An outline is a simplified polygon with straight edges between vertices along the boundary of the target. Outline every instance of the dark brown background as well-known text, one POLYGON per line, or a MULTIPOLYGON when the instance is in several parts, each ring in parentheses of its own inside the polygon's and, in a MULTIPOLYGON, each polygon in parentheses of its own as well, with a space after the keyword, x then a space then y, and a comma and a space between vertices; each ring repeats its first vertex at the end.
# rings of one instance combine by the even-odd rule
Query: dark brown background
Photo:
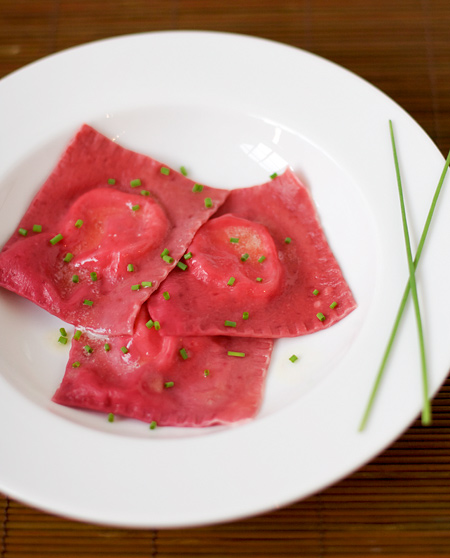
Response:
MULTIPOLYGON (((246 557, 367 557, 371 556, 420 558, 450 555, 450 382, 446 382, 434 402, 434 424, 425 430, 417 421, 391 448, 347 479, 315 496, 286 508, 257 517, 224 525, 191 529, 134 531, 87 525, 54 517, 29 508, 0 495, 0 554, 1 558, 26 557, 209 557, 239 556, 246 557)), ((423 127, 446 157, 450 146, 450 0, 277 0, 0 0, 0 77, 44 56, 81 43, 121 34, 161 30, 191 29, 227 31, 263 37, 306 49, 344 66, 376 85, 406 109, 423 127)))

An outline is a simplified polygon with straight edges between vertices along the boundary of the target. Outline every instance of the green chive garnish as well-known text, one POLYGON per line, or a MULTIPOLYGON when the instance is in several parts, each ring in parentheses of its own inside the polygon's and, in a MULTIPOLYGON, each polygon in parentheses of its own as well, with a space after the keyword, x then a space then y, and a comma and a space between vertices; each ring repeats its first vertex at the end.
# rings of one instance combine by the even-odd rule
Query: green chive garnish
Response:
POLYGON ((156 421, 152 421, 149 426, 150 429, 153 430, 156 428, 157 424, 157 422, 156 421))
POLYGON ((27 236, 28 232, 28 230, 23 228, 19 228, 18 233, 23 236, 27 236))
POLYGON ((296 362, 298 359, 298 358, 294 353, 289 359, 292 363, 296 362))
POLYGON ((115 185, 116 181, 114 178, 109 178, 107 181, 108 184, 111 185, 115 185))
POLYGON ((228 286, 232 286, 234 284, 235 280, 235 278, 234 277, 230 277, 227 283, 228 286))
POLYGON ((150 329, 152 328, 154 324, 153 320, 150 319, 146 324, 146 326, 149 330, 150 329))
POLYGON ((54 245, 61 241, 63 238, 62 234, 57 234, 56 236, 51 239, 50 238, 50 242, 53 246, 54 245))
POLYGON ((173 263, 174 259, 170 256, 166 255, 165 254, 162 258, 165 262, 170 264, 173 263))
POLYGON ((258 282, 262 282, 263 279, 261 277, 257 277, 256 280, 258 282))
POLYGON ((179 350, 180 354, 183 359, 184 360, 188 359, 188 355, 186 350, 187 349, 183 348, 179 350))
POLYGON ((204 201, 206 209, 207 208, 211 208, 213 207, 213 203, 211 198, 210 197, 206 197, 204 201))
POLYGON ((170 169, 166 167, 162 166, 160 170, 161 174, 166 175, 166 176, 169 175, 170 171, 170 169))
POLYGON ((138 204, 134 205, 133 205, 131 209, 134 211, 138 211, 140 209, 140 205, 138 204))
POLYGON ((82 331, 80 330, 75 330, 73 338, 78 341, 80 338, 82 334, 82 331))
POLYGON ((165 300, 169 300, 170 298, 170 296, 169 291, 168 293, 167 291, 163 293, 163 297, 165 300))
POLYGON ((72 253, 67 253, 63 259, 64 262, 70 262, 73 258, 74 257, 72 253))
POLYGON ((152 287, 152 282, 150 281, 144 281, 142 282, 141 283, 142 287, 147 288, 152 287))
POLYGON ((210 372, 209 369, 205 369, 204 372, 204 377, 205 377, 209 376, 210 372))
POLYGON ((278 176, 277 172, 275 172, 269 176, 271 177, 269 178, 273 179, 277 177, 278 176))
POLYGON ((180 269, 184 271, 186 270, 188 266, 184 263, 182 262, 178 262, 177 265, 180 269))
POLYGON ((112 422, 110 423, 114 422, 114 415, 113 413, 109 413, 108 416, 108 422, 112 422))
POLYGON ((225 319, 224 326, 229 327, 236 327, 236 322, 228 320, 226 320, 225 319))
POLYGON ((316 296, 320 293, 319 292, 316 288, 314 291, 313 289, 313 295, 316 296))
POLYGON ((93 349, 88 345, 87 345, 85 346, 84 347, 84 348, 86 352, 86 353, 90 354, 93 353, 93 349))
POLYGON ((165 248, 161 254, 161 256, 162 258, 167 255, 169 255, 169 249, 167 248, 165 248))
POLYGON ((337 304, 338 303, 334 301, 328 306, 332 309, 336 308, 337 304))
POLYGON ((67 333, 64 327, 63 327, 59 329, 61 335, 65 337, 67 337, 67 333))
POLYGON ((128 264, 127 267, 127 271, 129 272, 133 272, 134 270, 134 265, 132 264, 128 264))
POLYGON ((262 256, 258 259, 259 264, 260 263, 264 262, 264 261, 266 258, 264 255, 262 256))
POLYGON ((90 274, 91 280, 95 282, 96 280, 97 282, 98 276, 97 272, 91 272, 90 274))
POLYGON ((150 192, 147 190, 141 190, 140 193, 141 195, 146 196, 150 196, 150 192))
POLYGON ((242 352, 228 351, 228 356, 243 357, 245 357, 245 353, 242 352))
POLYGON ((130 181, 130 186, 133 188, 140 186, 141 186, 141 180, 139 179, 134 179, 130 181))
POLYGON ((123 354, 127 354, 129 351, 127 347, 123 346, 122 345, 121 350, 123 354))
POLYGON ((79 276, 75 274, 75 275, 72 276, 72 282, 74 283, 78 283, 79 281, 79 276))
POLYGON ((195 183, 192 189, 192 192, 202 192, 203 188, 203 185, 199 184, 195 183))
POLYGON ((325 322, 325 317, 323 313, 320 312, 316 314, 316 316, 319 320, 323 322, 324 320, 325 322))
POLYGON ((64 345, 67 344, 68 340, 67 337, 61 336, 60 336, 58 340, 59 343, 64 345))
POLYGON ((93 305, 93 301, 86 299, 85 299, 83 303, 83 305, 90 306, 92 307, 93 305))
POLYGON ((138 291, 141 287, 141 285, 139 284, 134 284, 136 285, 132 285, 131 288, 132 291, 138 291))
POLYGON ((187 172, 186 168, 183 166, 181 166, 180 169, 180 171, 183 176, 187 176, 188 173, 187 172))
POLYGON ((242 255, 240 259, 241 259, 242 262, 244 262, 249 258, 249 254, 247 253, 246 253, 242 255))
POLYGON ((292 239, 290 237, 286 237, 284 241, 287 245, 288 244, 291 243, 292 239))
POLYGON ((235 237, 231 237, 230 240, 231 243, 237 243, 239 242, 239 238, 235 237))
POLYGON ((170 388, 174 386, 174 382, 172 381, 168 381, 170 382, 165 382, 164 387, 166 388, 170 388))
POLYGON ((245 320, 247 320, 249 317, 249 313, 247 312, 243 312, 242 318, 245 320))
POLYGON ((108 352, 109 352, 111 348, 109 343, 105 343, 104 348, 105 351, 108 352))
POLYGON ((77 228, 81 228, 84 222, 82 221, 84 220, 78 219, 75 223, 75 227, 77 228))
POLYGON ((192 254, 193 253, 189 252, 187 253, 183 256, 185 260, 187 260, 191 258, 192 258, 192 254))
POLYGON ((42 232, 42 226, 37 224, 34 224, 32 228, 33 232, 38 233, 42 232))
POLYGON ((75 361, 72 363, 72 367, 76 368, 80 367, 81 363, 79 361, 75 361))
POLYGON ((154 321, 154 327, 156 331, 160 330, 160 326, 161 328, 159 321, 154 321))

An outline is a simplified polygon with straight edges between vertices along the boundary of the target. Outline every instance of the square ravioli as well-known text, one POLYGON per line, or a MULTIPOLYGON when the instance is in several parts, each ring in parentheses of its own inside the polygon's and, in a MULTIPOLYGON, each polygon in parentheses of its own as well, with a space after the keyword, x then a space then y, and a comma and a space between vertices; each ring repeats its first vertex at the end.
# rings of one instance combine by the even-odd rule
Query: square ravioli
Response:
POLYGON ((110 334, 130 334, 141 306, 175 266, 198 229, 214 213, 227 197, 228 191, 197 184, 176 171, 147 156, 125 149, 87 125, 83 125, 70 143, 53 171, 39 191, 0 254, 0 285, 30 300, 68 323, 93 331, 110 334))
POLYGON ((52 400, 58 404, 114 414, 164 426, 200 427, 241 422, 254 417, 261 405, 273 343, 271 339, 247 339, 220 337, 163 337, 149 318, 145 306, 139 314, 134 335, 105 338, 94 337, 86 333, 73 340, 65 375, 52 400))
POLYGON ((331 326, 349 314, 357 306, 352 293, 328 244, 309 191, 289 169, 263 185, 233 190, 218 212, 197 232, 186 256, 188 268, 184 271, 174 270, 148 302, 149 313, 161 323, 161 332, 165 335, 218 335, 271 338, 292 337, 312 333, 331 326))

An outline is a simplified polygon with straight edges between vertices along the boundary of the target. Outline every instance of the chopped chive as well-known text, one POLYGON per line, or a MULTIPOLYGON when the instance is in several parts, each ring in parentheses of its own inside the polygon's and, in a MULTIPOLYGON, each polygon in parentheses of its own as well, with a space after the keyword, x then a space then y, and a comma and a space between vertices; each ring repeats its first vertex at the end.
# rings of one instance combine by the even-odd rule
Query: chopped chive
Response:
POLYGON ((165 254, 162 258, 165 262, 170 264, 173 263, 174 259, 170 256, 166 255, 165 254))
POLYGON ((122 345, 121 350, 123 354, 127 354, 129 351, 127 347, 123 346, 122 345))
POLYGON ((136 285, 132 285, 131 288, 132 291, 136 291, 140 289, 141 287, 141 285, 139 284, 134 284, 136 285))
POLYGON ((141 186, 141 180, 139 179, 134 179, 130 181, 130 186, 133 188, 140 186, 141 186))
POLYGON ((67 333, 64 327, 63 327, 59 329, 61 335, 65 337, 67 337, 67 333))
POLYGON ((261 277, 257 277, 256 280, 258 282, 262 282, 263 279, 261 277))
POLYGON ((324 320, 325 322, 325 317, 323 313, 320 312, 316 314, 316 316, 319 320, 323 322, 324 320))
POLYGON ((169 255, 169 249, 167 248, 165 248, 161 254, 161 256, 162 258, 167 255, 169 255))
POLYGON ((152 328, 154 324, 153 320, 150 319, 146 324, 146 326, 149 330, 150 329, 152 328))
POLYGON ((73 338, 78 341, 80 338, 82 334, 82 331, 80 330, 75 330, 73 338))
POLYGON ((168 381, 170 382, 165 382, 164 385, 165 388, 170 388, 174 386, 174 382, 172 381, 168 381))
POLYGON ((290 237, 286 237, 284 241, 287 245, 288 244, 291 243, 292 239, 290 237))
POLYGON ((264 261, 266 258, 266 256, 262 255, 258 260, 259 263, 265 262, 264 261))
POLYGON ((316 296, 319 294, 319 291, 316 289, 313 290, 313 295, 316 296))
POLYGON ((69 252, 70 253, 67 253, 63 259, 64 262, 69 262, 73 259, 74 255, 73 254, 69 252))
POLYGON ((152 421, 149 426, 150 429, 153 430, 156 428, 157 424, 157 422, 156 421, 152 421))
POLYGON ((134 211, 138 211, 140 209, 140 205, 138 204, 134 205, 133 205, 131 209, 134 211))
POLYGON ((193 253, 189 252, 187 253, 183 256, 185 260, 187 260, 191 258, 192 258, 192 254, 193 253))
POLYGON ((83 303, 83 305, 90 306, 92 307, 93 305, 93 301, 86 299, 85 299, 83 303))
POLYGON ((74 283, 78 283, 79 281, 79 276, 75 274, 75 275, 72 276, 72 282, 74 283))
POLYGON ((228 351, 228 356, 243 357, 245 357, 245 353, 242 352, 228 351))
POLYGON ((67 337, 61 336, 60 336, 58 340, 58 343, 65 345, 66 345, 68 341, 67 337))
POLYGON ((188 173, 187 172, 186 168, 183 166, 181 166, 180 169, 180 171, 183 176, 187 176, 188 173))
POLYGON ((154 327, 156 331, 160 330, 160 326, 161 328, 159 321, 154 321, 154 327))
POLYGON ((275 172, 271 174, 270 177, 272 179, 276 178, 278 176, 277 172, 275 172))
POLYGON ((170 296, 169 291, 168 293, 167 291, 163 293, 163 297, 166 301, 170 299, 170 296))
POLYGON ((204 372, 204 377, 205 377, 209 376, 210 372, 210 371, 209 369, 205 369, 204 372))
POLYGON ((142 287, 147 288, 152 287, 152 282, 150 281, 144 281, 142 282, 141 283, 142 287))
POLYGON ((188 355, 186 350, 187 349, 183 348, 179 350, 180 354, 183 359, 184 360, 188 359, 188 355))
POLYGON ((230 240, 231 243, 237 243, 239 242, 239 238, 235 237, 231 237, 230 240))
POLYGON ((116 181, 114 178, 109 178, 107 181, 108 184, 111 185, 115 185, 116 181))
POLYGON ((109 413, 108 416, 108 422, 112 423, 113 421, 114 423, 114 418, 115 418, 113 413, 109 413))
POLYGON ((127 267, 127 271, 129 272, 133 272, 134 270, 134 265, 132 264, 128 264, 127 267))
POLYGON ((93 353, 93 349, 88 345, 87 345, 85 346, 84 347, 84 348, 86 352, 86 353, 91 354, 93 353))
POLYGON ((42 232, 42 226, 37 224, 34 224, 32 228, 33 232, 38 233, 42 232))
POLYGON ((96 280, 97 282, 98 276, 97 272, 91 272, 90 274, 91 280, 95 282, 96 280))
POLYGON ((109 352, 111 348, 110 344, 109 343, 105 343, 104 346, 104 348, 105 352, 109 352))
POLYGON ((140 194, 144 196, 150 196, 150 192, 148 190, 144 190, 144 189, 140 191, 140 194))
POLYGON ((225 320, 224 325, 226 327, 236 327, 236 322, 228 320, 225 320))
POLYGON ((182 262, 178 262, 177 265, 180 269, 184 271, 186 270, 188 266, 184 263, 182 262))
POLYGON ((296 362, 298 359, 298 358, 294 353, 289 359, 292 363, 296 362))
POLYGON ((80 228, 82 227, 84 222, 82 221, 84 220, 79 219, 75 222, 75 226, 76 228, 80 228))
POLYGON ((240 258, 242 262, 244 262, 249 258, 249 254, 248 253, 244 253, 241 257, 242 258, 240 258))
POLYGON ((211 198, 210 197, 206 197, 204 201, 206 209, 207 208, 211 208, 213 207, 213 203, 211 198))
POLYGON ((166 167, 162 166, 160 170, 161 174, 166 175, 166 176, 169 175, 170 171, 170 169, 166 167))
POLYGON ((336 308, 337 304, 337 303, 338 302, 334 301, 328 306, 332 309, 336 308))
POLYGON ((75 361, 72 363, 72 367, 76 368, 80 367, 81 363, 79 361, 75 361))
POLYGON ((245 320, 247 320, 249 317, 249 313, 247 312, 243 312, 242 318, 245 320))
POLYGON ((56 236, 51 239, 50 238, 50 242, 53 246, 54 245, 61 241, 63 238, 62 234, 57 234, 56 236))
POLYGON ((199 184, 195 183, 192 189, 192 192, 202 192, 203 188, 203 185, 199 184))
POLYGON ((234 277, 230 277, 227 283, 228 286, 232 286, 234 284, 235 280, 235 278, 234 277))
POLYGON ((23 236, 27 236, 28 232, 28 230, 24 228, 19 228, 18 233, 23 236))

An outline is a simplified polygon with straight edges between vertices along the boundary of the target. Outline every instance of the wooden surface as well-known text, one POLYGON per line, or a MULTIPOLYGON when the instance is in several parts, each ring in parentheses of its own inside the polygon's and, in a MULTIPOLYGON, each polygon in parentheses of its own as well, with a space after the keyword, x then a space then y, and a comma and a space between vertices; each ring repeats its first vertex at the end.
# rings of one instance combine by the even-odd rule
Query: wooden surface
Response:
MULTIPOLYGON (((306 500, 265 515, 224 525, 193 529, 133 531, 88 525, 54 517, 19 504, 6 497, 0 497, 0 558, 51 557, 222 557, 227 556, 264 557, 367 557, 371 556, 421 558, 450 555, 450 384, 448 380, 434 402, 434 424, 425 430, 418 421, 390 448, 372 462, 338 484, 306 500)), ((264 37, 306 49, 344 66, 373 83, 404 107, 422 126, 445 156, 450 148, 450 2, 446 0, 271 0, 62 0, 0 0, 0 77, 44 56, 81 43, 121 34, 158 30, 193 29, 228 31, 264 37)))

